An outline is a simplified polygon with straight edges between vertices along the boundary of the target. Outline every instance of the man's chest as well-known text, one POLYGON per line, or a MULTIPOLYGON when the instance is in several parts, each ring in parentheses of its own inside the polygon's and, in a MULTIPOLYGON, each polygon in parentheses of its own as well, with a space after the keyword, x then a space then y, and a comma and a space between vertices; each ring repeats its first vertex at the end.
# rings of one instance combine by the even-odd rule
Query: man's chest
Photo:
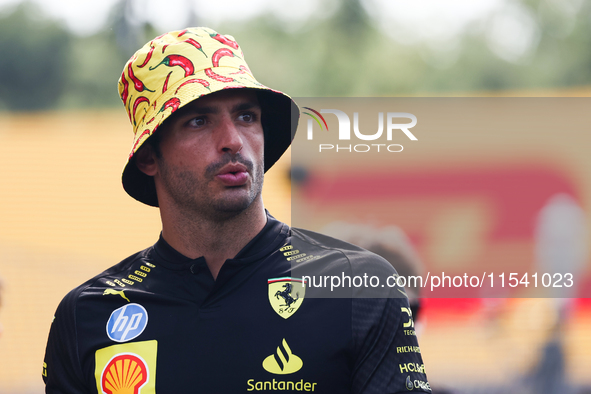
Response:
POLYGON ((139 393, 193 392, 192 388, 204 393, 247 392, 347 392, 351 371, 350 301, 344 300, 306 298, 305 288, 299 279, 266 272, 249 276, 235 286, 209 295, 195 303, 185 291, 182 297, 137 291, 125 291, 127 301, 121 297, 112 297, 107 307, 94 308, 92 299, 88 298, 88 307, 81 306, 78 318, 79 326, 81 363, 88 380, 96 380, 96 392, 121 393, 125 385, 139 393))

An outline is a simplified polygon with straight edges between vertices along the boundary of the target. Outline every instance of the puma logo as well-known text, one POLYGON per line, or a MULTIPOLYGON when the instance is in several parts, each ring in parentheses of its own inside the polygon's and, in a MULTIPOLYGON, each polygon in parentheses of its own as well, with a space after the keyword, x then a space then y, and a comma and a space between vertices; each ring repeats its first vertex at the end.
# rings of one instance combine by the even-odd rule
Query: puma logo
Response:
POLYGON ((122 290, 106 289, 103 294, 104 295, 119 295, 123 298, 129 302, 131 301, 125 296, 124 291, 125 290, 122 290))

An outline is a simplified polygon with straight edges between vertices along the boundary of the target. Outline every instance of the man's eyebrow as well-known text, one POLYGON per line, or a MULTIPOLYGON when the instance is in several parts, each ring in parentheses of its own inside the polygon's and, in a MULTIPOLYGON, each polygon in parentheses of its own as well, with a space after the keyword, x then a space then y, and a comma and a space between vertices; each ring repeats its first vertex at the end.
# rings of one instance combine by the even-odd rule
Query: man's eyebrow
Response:
POLYGON ((205 107, 193 106, 189 106, 184 108, 186 109, 183 111, 183 115, 187 114, 196 115, 210 114, 214 114, 219 112, 219 109, 215 107, 205 107))
POLYGON ((256 102, 244 102, 236 105, 232 108, 232 112, 237 112, 251 109, 256 108, 256 109, 260 109, 260 105, 256 102))

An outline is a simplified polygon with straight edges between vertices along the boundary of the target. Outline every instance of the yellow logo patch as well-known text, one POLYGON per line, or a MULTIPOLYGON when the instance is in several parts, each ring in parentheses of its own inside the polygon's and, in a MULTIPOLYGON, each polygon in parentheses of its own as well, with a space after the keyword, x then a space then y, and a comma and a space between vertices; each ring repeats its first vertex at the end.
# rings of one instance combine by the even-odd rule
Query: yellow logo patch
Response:
POLYGON ((267 371, 274 374, 281 374, 281 375, 294 373, 301 369, 303 365, 303 361, 297 356, 293 354, 285 339, 283 339, 282 344, 277 348, 276 353, 269 356, 263 361, 263 368, 267 371))
POLYGON ((120 295, 121 297, 129 302, 131 301, 125 296, 124 291, 125 290, 119 290, 119 291, 112 289, 108 288, 107 290, 106 288, 103 294, 104 295, 120 295))
POLYGON ((135 342, 115 345, 105 348, 97 350, 95 357, 96 364, 95 369, 95 377, 97 385, 98 393, 111 394, 125 394, 129 393, 138 394, 155 394, 156 367, 157 351, 157 340, 135 342))
POLYGON ((271 306, 278 315, 286 319, 293 315, 299 308, 303 302, 305 295, 305 284, 302 279, 287 277, 281 278, 268 279, 268 295, 271 306))

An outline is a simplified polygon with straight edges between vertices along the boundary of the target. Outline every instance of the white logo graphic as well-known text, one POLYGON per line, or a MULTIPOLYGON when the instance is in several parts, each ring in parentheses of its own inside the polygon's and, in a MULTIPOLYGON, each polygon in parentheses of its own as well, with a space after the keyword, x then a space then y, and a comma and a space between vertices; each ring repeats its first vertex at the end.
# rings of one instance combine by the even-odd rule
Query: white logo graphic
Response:
MULTIPOLYGON (((387 118, 386 133, 388 142, 392 140, 393 130, 400 130, 411 140, 418 140, 409 130, 417 124, 417 119, 415 115, 408 113, 387 112, 387 118), (410 123, 394 123, 393 119, 405 118, 410 120, 410 123)), ((334 109, 321 109, 319 113, 330 113, 336 115, 339 123, 339 140, 351 140, 351 124, 349 116, 345 112, 334 109)), ((384 129, 384 112, 378 113, 378 130, 373 134, 362 134, 359 128, 359 115, 356 111, 354 114, 353 131, 356 137, 361 140, 370 141, 376 140, 382 136, 384 129)), ((312 122, 311 118, 308 123, 307 137, 308 141, 313 139, 312 122)))

